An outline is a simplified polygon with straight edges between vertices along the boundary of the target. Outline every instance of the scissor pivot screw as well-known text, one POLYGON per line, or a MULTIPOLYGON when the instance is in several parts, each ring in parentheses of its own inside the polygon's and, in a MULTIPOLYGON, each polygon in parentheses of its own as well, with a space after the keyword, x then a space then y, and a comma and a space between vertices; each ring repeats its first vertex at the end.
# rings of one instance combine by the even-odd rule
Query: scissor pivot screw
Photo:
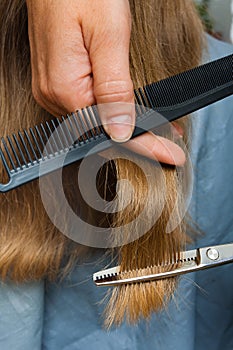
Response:
POLYGON ((208 258, 211 260, 217 260, 219 258, 219 254, 218 250, 214 248, 209 248, 211 249, 208 249, 206 253, 208 258))

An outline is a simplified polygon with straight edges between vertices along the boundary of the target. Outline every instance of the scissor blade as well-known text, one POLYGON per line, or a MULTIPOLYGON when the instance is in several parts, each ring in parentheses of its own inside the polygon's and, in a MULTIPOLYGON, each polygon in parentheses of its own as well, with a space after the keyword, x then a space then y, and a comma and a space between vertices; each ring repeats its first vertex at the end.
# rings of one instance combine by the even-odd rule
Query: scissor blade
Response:
POLYGON ((233 262, 233 243, 229 244, 219 245, 216 246, 200 248, 183 252, 180 254, 180 258, 175 261, 158 266, 151 266, 146 268, 130 271, 121 272, 120 266, 113 267, 108 269, 97 272, 93 276, 94 283, 98 286, 115 286, 125 284, 148 282, 155 280, 177 276, 195 271, 209 268, 233 262), (160 272, 152 272, 161 266, 161 270, 167 270, 160 272), (170 266, 169 270, 166 269, 170 266))

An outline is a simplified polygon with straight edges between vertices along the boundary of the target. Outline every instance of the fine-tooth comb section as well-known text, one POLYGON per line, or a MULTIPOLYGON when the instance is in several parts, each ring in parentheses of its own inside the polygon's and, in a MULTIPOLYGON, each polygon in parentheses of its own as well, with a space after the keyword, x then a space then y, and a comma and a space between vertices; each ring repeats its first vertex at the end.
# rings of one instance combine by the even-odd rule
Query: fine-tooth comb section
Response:
POLYGON ((229 55, 218 60, 214 61, 208 63, 190 70, 152 84, 145 86, 143 89, 139 89, 140 101, 148 107, 154 108, 165 117, 168 117, 170 121, 180 113, 180 108, 182 108, 186 114, 203 107, 220 99, 232 94, 233 76, 233 55, 229 55), (187 112, 188 105, 185 104, 188 101, 192 102, 192 109, 187 112), (208 96, 206 96, 211 90, 213 92, 208 96), (143 98, 146 102, 144 103, 143 98))
MULTIPOLYGON (((30 128, 0 139, 0 157, 1 161, 0 174, 0 192, 6 192, 46 174, 58 169, 61 165, 66 166, 91 154, 97 153, 110 147, 114 144, 105 132, 100 120, 97 106, 92 106, 80 110, 65 117, 55 118, 30 128)), ((155 129, 169 121, 174 120, 226 97, 233 94, 233 54, 223 58, 163 80, 135 90, 136 114, 136 126, 132 137, 136 137, 146 131, 155 129)))

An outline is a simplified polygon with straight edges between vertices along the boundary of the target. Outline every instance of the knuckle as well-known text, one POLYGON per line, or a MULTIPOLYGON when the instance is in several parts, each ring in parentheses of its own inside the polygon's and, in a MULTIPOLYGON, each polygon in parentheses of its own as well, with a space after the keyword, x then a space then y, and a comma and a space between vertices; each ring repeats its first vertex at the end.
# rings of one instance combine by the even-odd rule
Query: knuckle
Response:
POLYGON ((133 85, 131 81, 119 80, 121 81, 113 81, 101 83, 96 86, 94 90, 94 93, 97 100, 102 103, 113 102, 128 102, 133 100, 133 85))
POLYGON ((55 103, 59 100, 62 95, 62 91, 59 86, 55 83, 53 82, 49 82, 45 88, 44 93, 46 94, 47 100, 48 98, 51 102, 55 103))
POLYGON ((40 94, 46 99, 50 98, 49 97, 49 94, 48 87, 46 83, 41 81, 38 87, 40 94))
POLYGON ((33 84, 32 85, 32 94, 35 100, 38 104, 42 105, 43 103, 41 95, 40 90, 37 85, 33 84))
POLYGON ((49 103, 57 104, 60 99, 62 96, 62 91, 64 91, 59 85, 56 81, 52 80, 48 80, 50 81, 40 81, 39 87, 39 91, 41 95, 45 100, 51 102, 49 103))
POLYGON ((60 93, 58 89, 57 91, 56 85, 55 85, 44 80, 39 80, 41 81, 33 82, 32 85, 32 93, 35 100, 39 105, 46 109, 50 106, 55 106, 59 107, 59 103, 58 102, 60 98, 61 94, 60 93))
POLYGON ((40 79, 35 80, 37 81, 32 81, 32 92, 34 97, 37 101, 43 99, 43 98, 47 99, 48 95, 49 95, 47 83, 44 80, 40 79))

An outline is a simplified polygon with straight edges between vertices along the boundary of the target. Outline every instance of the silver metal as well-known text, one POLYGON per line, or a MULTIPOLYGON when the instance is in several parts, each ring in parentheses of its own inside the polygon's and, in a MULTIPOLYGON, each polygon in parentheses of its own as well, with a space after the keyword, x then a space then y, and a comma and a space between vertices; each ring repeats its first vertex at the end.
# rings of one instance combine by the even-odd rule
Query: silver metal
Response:
POLYGON ((219 258, 219 254, 218 250, 214 248, 209 248, 211 249, 208 249, 206 253, 208 258, 211 260, 217 260, 219 258))
POLYGON ((129 275, 129 271, 121 272, 120 270, 120 266, 113 267, 93 274, 93 281, 98 286, 115 286, 125 284, 146 282, 180 275, 225 264, 233 262, 233 243, 220 245, 210 247, 205 247, 187 251, 181 253, 179 260, 168 262, 160 267, 173 266, 179 265, 170 271, 158 273, 153 273, 153 266, 145 268, 145 269, 130 271, 131 278, 129 275))

